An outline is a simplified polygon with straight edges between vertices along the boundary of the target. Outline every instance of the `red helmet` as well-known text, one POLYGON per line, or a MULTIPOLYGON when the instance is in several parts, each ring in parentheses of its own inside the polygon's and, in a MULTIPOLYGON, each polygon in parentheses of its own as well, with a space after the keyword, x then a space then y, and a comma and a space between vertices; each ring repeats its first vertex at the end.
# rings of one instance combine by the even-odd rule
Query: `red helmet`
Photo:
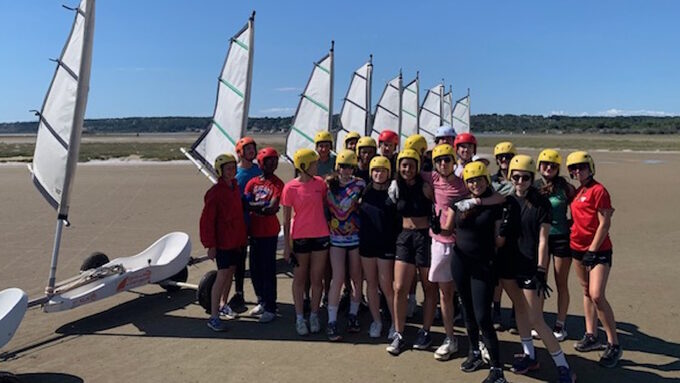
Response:
POLYGON ((263 167, 264 161, 267 158, 272 158, 270 157, 278 158, 279 156, 278 152, 273 148, 271 147, 265 147, 258 152, 257 157, 257 161, 260 167, 263 167))
POLYGON ((378 138, 378 142, 390 142, 396 145, 398 145, 399 141, 399 137, 397 133, 393 131, 389 130, 385 130, 380 133, 380 134, 378 138))
POLYGON ((454 142, 454 147, 457 148, 459 144, 467 143, 475 145, 476 148, 477 144, 477 141, 474 135, 470 133, 461 133, 456 136, 454 142))
POLYGON ((243 150, 245 146, 251 144, 255 145, 255 149, 257 150, 255 140, 252 138, 247 136, 238 140, 238 141, 235 148, 236 152, 239 157, 243 157, 243 150))

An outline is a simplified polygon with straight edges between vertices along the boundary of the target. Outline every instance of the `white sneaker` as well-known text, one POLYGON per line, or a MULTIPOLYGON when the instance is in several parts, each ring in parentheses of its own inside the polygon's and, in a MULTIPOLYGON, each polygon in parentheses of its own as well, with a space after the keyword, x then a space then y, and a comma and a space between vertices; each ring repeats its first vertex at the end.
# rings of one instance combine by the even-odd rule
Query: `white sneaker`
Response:
POLYGON ((537 331, 532 329, 531 334, 532 338, 536 340, 540 340, 541 339, 537 331))
POLYGON ((252 309, 251 310, 249 313, 251 316, 258 316, 264 314, 265 310, 264 305, 260 303, 252 309))
POLYGON ((479 343, 479 348, 482 360, 487 364, 490 364, 491 359, 489 351, 486 347, 484 343, 480 340, 479 343))
POLYGON ((394 340, 394 338, 396 334, 396 330, 393 324, 392 324, 389 329, 388 332, 387 339, 390 341, 394 340))
POLYGON ((318 316, 310 316, 309 322, 310 324, 310 332, 312 333, 316 333, 320 332, 321 328, 318 316))
POLYGON ((560 342, 564 341, 567 338, 568 334, 566 328, 562 326, 555 325, 553 329, 553 333, 556 339, 560 342))
POLYGON ((309 331, 306 323, 304 319, 300 319, 296 320, 296 330, 298 334, 298 335, 303 336, 308 335, 309 331))
POLYGON ((382 330, 382 323, 380 322, 375 322, 375 321, 371 323, 369 330, 369 337, 372 338, 379 338, 381 334, 382 330))
POLYGON ((225 304, 219 311, 219 316, 222 316, 230 320, 238 318, 238 314, 234 311, 233 311, 229 305, 225 304))
POLYGON ((458 351, 458 343, 455 337, 452 339, 447 336, 440 347, 435 351, 434 356, 435 360, 445 361, 449 359, 454 354, 458 351))
POLYGON ((260 323, 268 323, 272 321, 276 318, 276 314, 271 312, 264 312, 260 317, 258 321, 260 323))

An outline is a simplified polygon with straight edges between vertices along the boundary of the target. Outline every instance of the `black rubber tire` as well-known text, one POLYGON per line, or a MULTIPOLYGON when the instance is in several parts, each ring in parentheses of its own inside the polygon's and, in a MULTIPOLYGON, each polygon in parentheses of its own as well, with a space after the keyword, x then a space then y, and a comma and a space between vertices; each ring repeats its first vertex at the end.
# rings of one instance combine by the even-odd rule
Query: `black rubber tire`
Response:
POLYGON ((93 252, 84 260, 80 267, 80 271, 84 271, 97 268, 109 262, 109 258, 105 254, 101 252, 93 252))
POLYGON ((21 383, 21 382, 18 377, 13 374, 8 372, 4 372, 0 371, 0 383, 21 383))
POLYGON ((198 285, 198 288, 196 292, 196 298, 199 304, 208 312, 210 312, 211 306, 211 291, 216 279, 217 274, 217 270, 213 270, 206 273, 201 279, 198 285))
MULTIPOLYGON (((177 273, 169 278, 167 279, 169 280, 177 282, 186 282, 188 278, 188 267, 185 267, 177 273)), ((166 291, 170 292, 174 292, 178 291, 182 288, 178 286, 166 285, 161 284, 161 285, 166 291)))

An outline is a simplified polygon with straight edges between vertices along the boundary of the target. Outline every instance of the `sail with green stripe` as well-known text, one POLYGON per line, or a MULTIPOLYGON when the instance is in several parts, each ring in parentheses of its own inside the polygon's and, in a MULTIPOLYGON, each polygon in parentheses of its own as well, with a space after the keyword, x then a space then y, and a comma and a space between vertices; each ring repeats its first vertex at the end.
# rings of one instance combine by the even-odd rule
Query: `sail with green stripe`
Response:
POLYGON ((420 109, 419 133, 427 138, 430 146, 434 145, 434 136, 438 127, 442 125, 443 121, 442 116, 442 110, 444 91, 444 84, 439 84, 428 90, 420 109))
POLYGON ((371 117, 370 113, 371 99, 372 73, 373 66, 371 54, 369 61, 353 72, 349 87, 345 96, 340 114, 341 127, 337 132, 335 140, 335 147, 336 153, 345 148, 344 140, 349 132, 356 132, 363 136, 371 129, 371 117))
POLYGON ((385 130, 390 130, 398 134, 400 130, 402 115, 401 111, 402 107, 402 75, 400 72, 399 75, 392 79, 387 83, 376 107, 371 136, 377 141, 380 134, 385 130))
POLYGON ((402 144, 408 136, 418 133, 419 127, 419 78, 417 75, 416 78, 405 86, 403 90, 402 97, 401 122, 400 141, 402 144))
POLYGON ((453 109, 452 116, 452 126, 457 134, 466 133, 470 133, 470 95, 468 89, 468 94, 457 101, 453 109))
POLYGON ((285 155, 291 162, 297 150, 303 148, 316 149, 313 138, 318 131, 330 131, 333 108, 332 103, 333 81, 333 44, 329 53, 315 63, 311 75, 303 92, 300 96, 300 100, 290 129, 287 136, 285 155))
POLYGON ((226 153, 235 154, 235 146, 237 141, 246 134, 250 96, 254 48, 254 19, 255 13, 253 12, 246 25, 231 38, 227 55, 218 80, 217 98, 212 119, 205 131, 192 146, 190 150, 181 149, 185 154, 214 184, 218 181, 213 167, 215 158, 221 154, 226 153))

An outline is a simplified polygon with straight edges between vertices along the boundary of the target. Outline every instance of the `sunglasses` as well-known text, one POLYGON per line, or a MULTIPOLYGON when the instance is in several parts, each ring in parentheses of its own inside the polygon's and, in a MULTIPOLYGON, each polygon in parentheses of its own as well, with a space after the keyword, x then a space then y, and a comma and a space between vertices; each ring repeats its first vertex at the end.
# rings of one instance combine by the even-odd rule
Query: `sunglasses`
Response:
POLYGON ((552 162, 548 162, 544 161, 540 163, 540 166, 547 167, 545 168, 559 169, 560 165, 559 164, 552 162))
POLYGON ((438 162, 451 163, 453 160, 454 159, 450 156, 441 156, 443 157, 438 157, 434 159, 434 162, 438 162))
POLYGON ((339 168, 342 169, 351 169, 355 166, 348 164, 339 164, 339 168))
POLYGON ((479 176, 481 177, 477 177, 466 180, 465 182, 470 184, 477 183, 481 181, 486 178, 483 176, 479 176))
POLYGON ((590 167, 589 164, 585 163, 581 163, 577 164, 571 165, 568 167, 569 171, 573 171, 577 170, 581 171, 585 170, 589 170, 590 167))
POLYGON ((531 180, 533 178, 529 175, 514 175, 510 178, 514 181, 519 183, 520 182, 527 182, 531 180))
POLYGON ((496 159, 500 161, 509 161, 515 156, 512 154, 501 154, 496 156, 496 159))

